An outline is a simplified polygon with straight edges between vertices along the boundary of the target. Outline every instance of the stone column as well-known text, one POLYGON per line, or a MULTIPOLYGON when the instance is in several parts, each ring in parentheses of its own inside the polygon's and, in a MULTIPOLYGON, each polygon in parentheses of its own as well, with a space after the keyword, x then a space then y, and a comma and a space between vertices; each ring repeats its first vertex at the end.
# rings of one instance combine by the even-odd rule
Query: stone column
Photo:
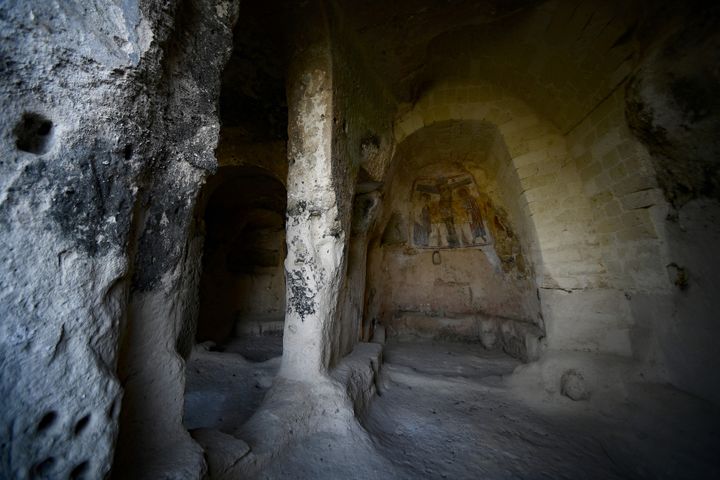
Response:
POLYGON ((296 17, 308 20, 298 22, 304 29, 296 34, 294 44, 303 47, 293 53, 288 78, 289 135, 288 144, 288 160, 287 257, 285 262, 287 299, 283 360, 279 376, 296 380, 315 380, 327 369, 332 350, 331 327, 337 312, 339 292, 344 271, 346 235, 343 218, 346 213, 338 210, 338 186, 336 160, 332 156, 333 112, 332 58, 325 21, 319 13, 323 10, 312 4, 296 17))

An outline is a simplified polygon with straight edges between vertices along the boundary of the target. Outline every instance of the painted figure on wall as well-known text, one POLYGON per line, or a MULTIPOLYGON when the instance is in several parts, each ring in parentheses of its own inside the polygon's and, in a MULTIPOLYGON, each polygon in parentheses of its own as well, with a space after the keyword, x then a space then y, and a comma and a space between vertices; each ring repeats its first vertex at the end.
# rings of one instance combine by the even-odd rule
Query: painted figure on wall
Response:
POLYGON ((462 187, 458 189, 459 203, 461 207, 461 215, 462 221, 458 222, 461 226, 463 234, 463 244, 470 245, 479 243, 483 244, 487 243, 486 232, 483 224, 483 220, 480 207, 476 199, 472 197, 466 187, 462 187))
POLYGON ((412 193, 413 219, 411 236, 414 246, 422 248, 450 248, 480 246, 488 244, 490 240, 483 220, 482 209, 477 197, 477 189, 471 176, 466 174, 453 177, 422 178, 416 181, 412 193))
POLYGON ((436 247, 448 244, 448 229, 441 212, 440 199, 437 195, 434 195, 424 192, 419 195, 420 201, 415 207, 413 230, 413 244, 419 247, 436 247))
POLYGON ((413 240, 415 245, 428 247, 431 230, 431 225, 430 204, 431 198, 429 194, 423 193, 421 196, 422 203, 419 211, 415 216, 415 220, 413 230, 413 240))
POLYGON ((429 246, 436 247, 448 244, 449 232, 446 224, 443 218, 439 197, 430 202, 430 209, 431 231, 429 242, 429 246))
POLYGON ((453 186, 446 178, 440 177, 437 182, 437 187, 440 195, 439 204, 442 221, 448 233, 447 238, 447 245, 444 244, 441 246, 456 247, 460 245, 455 226, 453 211, 453 186))

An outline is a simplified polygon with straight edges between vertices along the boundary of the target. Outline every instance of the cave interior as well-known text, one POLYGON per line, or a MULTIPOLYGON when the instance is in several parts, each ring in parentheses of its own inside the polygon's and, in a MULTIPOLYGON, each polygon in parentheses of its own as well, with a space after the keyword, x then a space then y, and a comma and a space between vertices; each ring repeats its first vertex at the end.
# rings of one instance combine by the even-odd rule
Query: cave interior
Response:
POLYGON ((0 478, 17 479, 519 479, 555 478, 640 479, 720 479, 720 320, 720 15, 713 2, 552 0, 320 0, 10 1, 0 3, 0 381, 0 478))

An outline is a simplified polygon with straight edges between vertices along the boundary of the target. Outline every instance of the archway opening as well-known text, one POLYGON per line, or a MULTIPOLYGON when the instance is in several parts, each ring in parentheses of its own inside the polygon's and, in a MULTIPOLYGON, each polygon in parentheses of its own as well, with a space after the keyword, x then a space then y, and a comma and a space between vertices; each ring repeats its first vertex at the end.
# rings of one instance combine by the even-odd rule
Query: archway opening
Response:
POLYGON ((205 239, 202 272, 200 282, 200 305, 196 338, 198 343, 210 341, 218 345, 220 351, 239 351, 249 360, 262 361, 280 354, 285 305, 285 288, 283 262, 285 255, 285 214, 286 194, 283 184, 261 169, 250 167, 221 167, 216 178, 207 184, 210 189, 220 182, 209 197, 205 210, 205 239))
POLYGON ((529 251, 531 242, 529 221, 522 216, 519 201, 522 193, 503 140, 496 127, 484 121, 446 121, 423 128, 405 139, 399 146, 394 159, 394 169, 386 195, 384 218, 370 248, 366 322, 384 326, 389 341, 478 344, 487 349, 497 349, 523 361, 536 358, 545 334, 529 251))
POLYGON ((283 263, 285 256, 285 221, 286 193, 284 185, 265 169, 246 166, 225 166, 209 179, 201 196, 200 208, 204 210, 204 248, 200 281, 200 297, 195 346, 188 364, 184 422, 188 429, 209 428, 229 433, 243 423, 259 405, 277 371, 281 354, 285 304, 285 279, 283 263))
POLYGON ((220 434, 233 435, 258 408, 277 373, 283 349, 283 330, 285 311, 285 229, 288 113, 286 97, 286 25, 283 4, 252 0, 242 3, 239 17, 233 29, 233 50, 223 73, 219 104, 221 129, 216 154, 219 170, 208 178, 201 192, 196 213, 197 237, 203 241, 202 264, 198 282, 199 304, 195 329, 195 346, 187 362, 184 423, 197 442, 209 453, 217 442, 235 441, 220 434))

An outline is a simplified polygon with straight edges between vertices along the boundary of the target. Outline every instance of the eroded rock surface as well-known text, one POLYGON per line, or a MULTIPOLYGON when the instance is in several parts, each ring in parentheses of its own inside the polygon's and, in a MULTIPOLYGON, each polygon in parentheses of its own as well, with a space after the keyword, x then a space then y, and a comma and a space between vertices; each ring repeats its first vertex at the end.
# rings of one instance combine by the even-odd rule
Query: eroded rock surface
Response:
POLYGON ((7 0, 0 5, 0 384, 0 478, 390 478, 565 477, 714 478, 720 476, 714 454, 717 408, 719 398, 717 339, 718 232, 718 7, 697 2, 489 0, 485 2, 266 0, 104 0, 51 2, 7 0), (219 185, 228 170, 245 180, 219 185))
POLYGON ((720 61, 720 36, 717 32, 720 21, 720 10, 716 7, 702 10, 702 14, 680 26, 673 26, 644 62, 628 87, 627 118, 630 126, 653 154, 658 170, 658 179, 670 201, 678 205, 699 197, 720 198, 720 170, 717 159, 720 155, 720 140, 716 137, 720 127, 720 101, 715 93, 720 79, 717 66, 720 61))
MULTIPOLYGON (((153 290, 167 273, 176 269, 194 195, 206 171, 213 168, 217 128, 216 102, 219 70, 229 49, 229 29, 235 14, 233 3, 224 1, 210 8, 202 2, 169 2, 162 4, 99 2, 5 2, 0 7, 0 47, 3 60, 0 94, 3 99, 0 153, 0 239, 3 274, 0 278, 0 309, 3 320, 0 335, 0 390, 3 400, 1 416, 0 475, 9 478, 105 478, 112 465, 121 406, 130 404, 127 391, 124 401, 116 372, 122 330, 127 326, 130 292, 153 290), (204 43, 193 46, 194 37, 204 35, 204 43)), ((175 356, 175 334, 165 344, 175 356)))

